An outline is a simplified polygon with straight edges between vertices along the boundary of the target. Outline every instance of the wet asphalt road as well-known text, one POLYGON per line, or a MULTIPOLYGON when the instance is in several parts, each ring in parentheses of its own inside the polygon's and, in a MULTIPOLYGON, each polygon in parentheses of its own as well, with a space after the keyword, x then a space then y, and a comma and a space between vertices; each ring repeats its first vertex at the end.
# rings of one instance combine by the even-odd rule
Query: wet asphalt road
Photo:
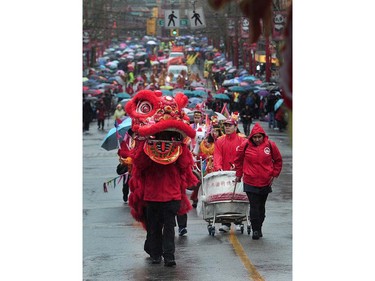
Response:
MULTIPOLYGON (((288 134, 268 129, 266 122, 260 122, 269 135, 271 140, 275 141, 279 148, 283 157, 283 169, 279 178, 274 181, 273 191, 268 198, 266 208, 266 218, 263 228, 264 237, 259 240, 254 240, 247 234, 245 222, 245 233, 235 231, 233 225, 230 233, 221 233, 217 231, 215 236, 209 236, 207 229, 207 222, 198 216, 194 208, 188 215, 188 235, 180 238, 176 233, 176 258, 177 266, 173 268, 164 267, 163 263, 159 265, 151 265, 147 255, 143 250, 145 232, 140 225, 131 217, 128 205, 123 203, 122 199, 121 184, 115 187, 109 187, 107 193, 103 192, 103 183, 117 176, 116 169, 118 162, 116 151, 105 151, 100 145, 107 132, 112 126, 112 120, 106 120, 104 131, 98 131, 95 122, 91 123, 89 132, 83 134, 83 280, 87 281, 102 280, 110 281, 127 280, 190 280, 194 281, 217 280, 252 280, 285 281, 292 280, 292 151, 288 134)), ((220 228, 218 223, 216 229, 220 228)))

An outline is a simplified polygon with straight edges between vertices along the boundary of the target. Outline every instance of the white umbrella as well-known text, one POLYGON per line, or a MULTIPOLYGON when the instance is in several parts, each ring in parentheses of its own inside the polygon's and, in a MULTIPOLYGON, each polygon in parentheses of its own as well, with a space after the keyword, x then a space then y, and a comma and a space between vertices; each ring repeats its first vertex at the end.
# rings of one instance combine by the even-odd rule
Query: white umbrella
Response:
POLYGON ((224 115, 218 112, 215 112, 215 114, 218 118, 218 121, 225 120, 227 119, 224 115))
POLYGON ((150 40, 145 44, 150 45, 158 45, 154 40, 150 40))

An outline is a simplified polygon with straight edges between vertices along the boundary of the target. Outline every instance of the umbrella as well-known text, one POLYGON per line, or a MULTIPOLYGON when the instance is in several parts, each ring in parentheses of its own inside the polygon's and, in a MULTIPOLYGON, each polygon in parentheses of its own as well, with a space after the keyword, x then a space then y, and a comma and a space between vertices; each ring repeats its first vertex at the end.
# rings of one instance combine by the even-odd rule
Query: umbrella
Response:
POLYGON ((119 103, 123 106, 125 106, 127 102, 131 100, 132 99, 122 99, 119 103))
POLYGON ((204 97, 208 95, 204 90, 198 90, 196 89, 192 91, 192 95, 196 97, 204 97))
POLYGON ((237 85, 241 82, 236 76, 236 78, 225 80, 223 81, 222 86, 230 86, 237 85))
POLYGON ((173 92, 169 90, 162 89, 161 91, 164 97, 165 96, 173 96, 173 92))
POLYGON ((200 98, 194 97, 190 98, 189 99, 188 108, 195 108, 196 105, 201 103, 204 101, 200 98))
POLYGON ((257 80, 259 79, 254 76, 245 76, 243 77, 239 80, 247 82, 252 82, 256 80, 257 80))
POLYGON ((201 82, 194 81, 189 85, 192 87, 202 87, 205 85, 201 82))
POLYGON ((263 96, 264 97, 268 95, 270 93, 266 90, 264 89, 260 90, 256 93, 260 96, 263 96))
MULTIPOLYGON (((187 90, 182 90, 183 94, 189 97, 194 97, 193 93, 191 92, 193 91, 187 90)), ((176 93, 181 91, 174 91, 176 93)))
POLYGON ((218 121, 225 120, 228 118, 222 114, 218 112, 215 112, 214 116, 215 114, 218 118, 218 121))
POLYGON ((83 100, 88 101, 96 101, 99 99, 97 97, 93 97, 90 95, 87 96, 83 98, 85 99, 83 100))
POLYGON ((183 93, 190 98, 196 97, 198 98, 202 98, 204 96, 205 92, 201 91, 196 91, 184 90, 183 93))
POLYGON ((249 82, 243 81, 239 83, 239 86, 249 86, 250 85, 249 82))
POLYGON ((209 119, 210 118, 213 116, 217 116, 219 121, 228 119, 222 114, 218 112, 216 112, 211 109, 205 109, 204 112, 207 116, 208 114, 209 119))
POLYGON ((182 110, 187 114, 191 112, 192 112, 192 110, 188 108, 183 108, 182 110))
POLYGON ((97 96, 103 93, 105 91, 101 89, 90 89, 86 91, 83 91, 83 94, 91 95, 93 96, 97 96))
POLYGON ((222 100, 226 100, 228 101, 231 99, 225 94, 215 94, 213 95, 214 99, 222 100))
POLYGON ((126 117, 122 122, 117 128, 115 127, 113 128, 108 132, 101 145, 101 147, 108 151, 116 149, 118 149, 120 144, 129 128, 131 127, 132 121, 130 117, 126 117))
POLYGON ((169 90, 173 89, 173 86, 165 85, 161 86, 160 85, 160 89, 167 90, 169 90))
POLYGON ((275 104, 274 106, 274 110, 277 111, 278 108, 279 110, 279 108, 283 103, 284 100, 283 99, 279 99, 275 104))
POLYGON ((122 70, 117 70, 116 73, 116 75, 123 76, 125 75, 125 72, 122 70))
POLYGON ((132 97, 127 93, 119 93, 115 96, 117 96, 117 98, 128 99, 132 97))
POLYGON ((248 91, 247 89, 241 86, 231 86, 233 87, 229 87, 228 89, 233 92, 244 93, 248 91))
POLYGON ((151 40, 146 43, 148 45, 158 45, 155 41, 151 40))

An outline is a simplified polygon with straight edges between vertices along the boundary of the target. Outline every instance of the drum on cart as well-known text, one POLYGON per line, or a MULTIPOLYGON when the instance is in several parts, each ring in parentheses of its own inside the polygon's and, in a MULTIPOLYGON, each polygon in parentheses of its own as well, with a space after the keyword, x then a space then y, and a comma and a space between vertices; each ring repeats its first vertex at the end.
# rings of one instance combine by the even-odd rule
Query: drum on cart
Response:
POLYGON ((213 172, 203 177, 202 184, 198 196, 198 204, 197 209, 198 215, 203 216, 203 218, 208 224, 208 230, 210 235, 215 236, 215 223, 233 223, 241 226, 241 234, 244 230, 243 220, 247 222, 247 230, 250 235, 250 226, 249 213, 250 207, 248 198, 245 192, 243 192, 243 182, 235 183, 235 171, 219 171, 217 172, 213 172))

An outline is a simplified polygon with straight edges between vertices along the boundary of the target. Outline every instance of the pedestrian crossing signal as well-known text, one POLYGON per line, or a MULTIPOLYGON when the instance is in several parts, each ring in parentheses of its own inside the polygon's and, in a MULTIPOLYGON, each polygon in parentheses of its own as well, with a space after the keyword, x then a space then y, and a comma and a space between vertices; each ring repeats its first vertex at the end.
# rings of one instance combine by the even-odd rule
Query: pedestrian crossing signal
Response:
POLYGON ((178 30, 179 29, 171 29, 170 34, 171 32, 171 36, 178 36, 179 35, 178 30))

